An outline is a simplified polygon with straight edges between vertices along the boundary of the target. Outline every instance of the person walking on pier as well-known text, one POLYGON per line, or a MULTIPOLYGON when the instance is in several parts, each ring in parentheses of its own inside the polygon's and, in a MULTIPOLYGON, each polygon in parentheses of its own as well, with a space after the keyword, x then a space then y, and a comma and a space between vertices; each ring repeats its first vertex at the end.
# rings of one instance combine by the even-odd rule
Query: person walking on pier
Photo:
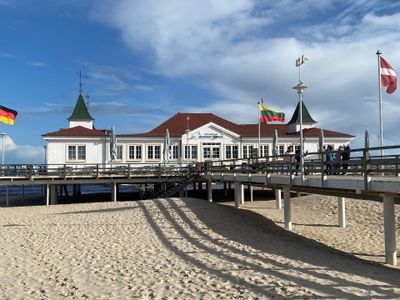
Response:
POLYGON ((328 145, 326 151, 326 163, 327 175, 329 175, 331 174, 333 158, 333 147, 330 145, 328 145))
POLYGON ((348 145, 344 145, 343 147, 344 149, 342 154, 343 164, 343 170, 342 174, 345 175, 347 171, 348 167, 348 162, 350 159, 350 146, 348 145))
POLYGON ((342 166, 342 162, 343 156, 342 158, 343 153, 343 149, 344 150, 342 145, 340 145, 337 150, 335 154, 335 155, 334 174, 336 175, 340 174, 340 171, 342 166))
POLYGON ((294 154, 293 146, 288 146, 286 153, 285 151, 284 161, 286 162, 287 166, 287 172, 289 176, 291 173, 292 165, 294 161, 294 157, 295 153, 294 154))

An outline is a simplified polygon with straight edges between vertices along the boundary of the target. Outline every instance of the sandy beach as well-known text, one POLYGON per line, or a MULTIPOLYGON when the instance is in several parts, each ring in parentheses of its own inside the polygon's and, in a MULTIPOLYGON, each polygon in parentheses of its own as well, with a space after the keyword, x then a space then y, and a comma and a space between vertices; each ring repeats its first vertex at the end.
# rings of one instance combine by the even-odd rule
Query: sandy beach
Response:
POLYGON ((337 229, 334 198, 307 196, 293 200, 294 234, 281 228, 281 211, 273 209, 274 201, 258 201, 242 206, 268 216, 270 220, 248 209, 236 210, 230 206, 191 198, 181 199, 177 198, 128 202, 112 202, 25 207, 0 208, 0 227, 2 239, 0 246, 0 299, 7 299, 174 299, 222 299, 317 298, 400 298, 400 270, 376 263, 372 263, 331 248, 351 244, 353 248, 344 248, 364 257, 376 256, 378 261, 383 259, 383 228, 372 206, 382 204, 371 202, 367 203, 367 208, 362 208, 360 202, 348 203, 348 229, 337 229), (364 213, 356 218, 351 216, 356 208, 364 213), (300 236, 296 232, 307 237, 314 236, 313 240, 300 236), (355 234, 359 228, 364 228, 362 233, 355 234), (315 212, 324 207, 321 211, 315 217, 315 212))

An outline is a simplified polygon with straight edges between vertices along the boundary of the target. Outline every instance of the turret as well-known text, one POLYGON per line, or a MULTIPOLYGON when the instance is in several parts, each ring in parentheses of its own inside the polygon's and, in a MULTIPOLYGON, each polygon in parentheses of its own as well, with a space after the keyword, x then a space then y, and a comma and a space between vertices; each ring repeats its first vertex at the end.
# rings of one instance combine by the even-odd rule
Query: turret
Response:
MULTIPOLYGON (((295 110, 291 119, 288 123, 288 133, 294 133, 300 131, 300 112, 299 110, 300 104, 299 102, 295 110)), ((303 130, 308 128, 312 128, 316 122, 311 116, 303 101, 302 104, 302 122, 303 130)))
POLYGON ((72 115, 68 118, 69 122, 69 128, 80 126, 90 129, 94 129, 94 120, 89 113, 87 106, 84 99, 83 95, 80 93, 78 98, 74 109, 72 115))

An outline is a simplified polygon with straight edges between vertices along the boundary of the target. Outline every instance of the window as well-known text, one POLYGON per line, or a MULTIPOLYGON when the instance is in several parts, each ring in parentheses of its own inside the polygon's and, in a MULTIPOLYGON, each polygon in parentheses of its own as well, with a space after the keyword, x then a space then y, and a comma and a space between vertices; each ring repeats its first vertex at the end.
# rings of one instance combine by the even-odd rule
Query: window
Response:
POLYGON ((68 160, 76 160, 76 146, 68 146, 68 160))
POLYGON ((128 150, 128 159, 131 160, 141 160, 142 158, 142 146, 140 145, 129 145, 128 150))
POLYGON ((260 153, 261 157, 264 157, 269 156, 269 145, 261 145, 260 148, 261 152, 260 153))
POLYGON ((123 145, 117 145, 116 148, 116 159, 118 160, 122 160, 123 156, 123 145))
POLYGON ((152 160, 159 160, 161 157, 161 146, 159 145, 148 145, 147 148, 147 159, 152 160))
POLYGON ((251 154, 253 149, 253 145, 243 145, 243 153, 242 151, 243 155, 242 154, 243 158, 249 158, 251 154))
POLYGON ((278 155, 282 156, 284 153, 284 145, 278 145, 278 155))
POLYGON ((193 160, 197 159, 198 156, 197 151, 197 145, 185 145, 184 158, 187 159, 193 159, 193 160))
POLYGON ((82 161, 86 160, 86 146, 82 145, 68 145, 68 160, 71 161, 75 161, 77 160, 82 161))
POLYGON ((226 145, 225 150, 225 158, 228 159, 234 159, 238 158, 238 146, 236 145, 226 145))
POLYGON ((171 156, 171 158, 175 160, 178 159, 179 151, 178 145, 172 145, 171 147, 170 145, 171 151, 172 158, 171 156))

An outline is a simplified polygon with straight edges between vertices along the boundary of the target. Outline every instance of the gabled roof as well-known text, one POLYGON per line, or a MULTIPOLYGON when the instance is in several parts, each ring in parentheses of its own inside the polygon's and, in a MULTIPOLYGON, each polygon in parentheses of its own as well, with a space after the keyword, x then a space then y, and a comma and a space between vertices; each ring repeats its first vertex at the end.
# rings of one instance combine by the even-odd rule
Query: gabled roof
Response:
POLYGON ((150 131, 145 133, 131 134, 125 134, 119 136, 134 136, 153 137, 157 137, 164 136, 167 128, 169 129, 170 136, 181 136, 185 133, 187 129, 192 130, 202 126, 208 123, 212 122, 220 126, 237 133, 238 131, 238 125, 234 123, 210 113, 177 113, 169 119, 164 122, 150 131))
POLYGON ((50 137, 54 136, 55 137, 59 136, 82 137, 82 136, 87 137, 99 136, 103 136, 107 135, 107 130, 104 130, 90 129, 80 126, 75 126, 77 127, 67 128, 61 128, 60 130, 52 132, 47 133, 42 135, 44 137, 50 137))
MULTIPOLYGON (((317 123, 311 116, 303 101, 302 102, 302 114, 303 124, 313 124, 317 123)), ((291 119, 288 123, 289 124, 300 124, 300 113, 299 109, 300 105, 300 102, 299 102, 296 107, 295 111, 291 119)))
POLYGON ((88 109, 82 94, 79 94, 75 107, 72 114, 68 119, 70 121, 75 121, 90 120, 94 120, 89 113, 88 109))
MULTIPOLYGON (((210 113, 177 113, 169 119, 150 131, 145 133, 129 134, 119 134, 120 137, 162 137, 165 135, 166 129, 168 129, 171 137, 179 137, 185 134, 186 129, 193 130, 211 122, 223 127, 243 137, 258 137, 258 124, 238 124, 234 123, 210 113)), ((289 137, 298 136, 300 132, 288 133, 288 124, 261 124, 260 129, 260 133, 262 137, 272 137, 275 129, 277 129, 279 137, 289 137)), ((324 133, 325 137, 345 137, 352 138, 352 135, 345 133, 337 132, 324 129, 324 133)), ((305 137, 319 137, 320 133, 320 129, 316 128, 311 128, 305 129, 303 131, 305 137)))

